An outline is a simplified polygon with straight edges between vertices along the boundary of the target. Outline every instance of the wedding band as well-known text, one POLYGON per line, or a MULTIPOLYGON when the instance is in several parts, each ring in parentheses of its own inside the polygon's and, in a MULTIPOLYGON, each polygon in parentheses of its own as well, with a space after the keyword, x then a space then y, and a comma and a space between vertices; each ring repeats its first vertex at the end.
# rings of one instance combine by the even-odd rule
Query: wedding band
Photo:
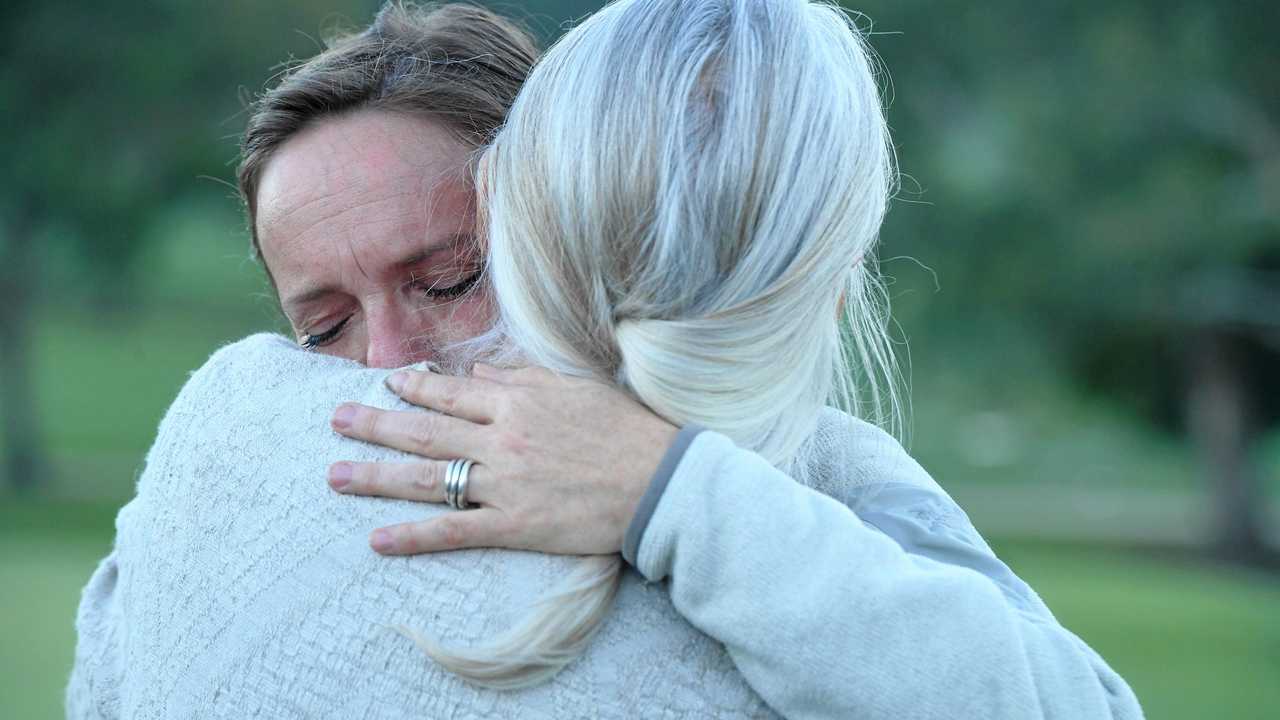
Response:
POLYGON ((456 483, 457 488, 456 501, 458 509, 463 510, 468 510, 471 506, 467 500, 466 494, 470 470, 474 463, 470 460, 465 460, 459 468, 456 483))
POLYGON ((446 504, 450 507, 455 507, 455 497, 456 493, 455 482, 456 470, 459 464, 459 460, 452 460, 446 465, 445 479, 444 483, 446 504))
POLYGON ((470 508, 466 498, 466 491, 469 478, 469 472, 474 462, 470 460, 460 459, 455 459, 450 461, 446 468, 445 485, 446 503, 454 509, 465 510, 470 508))

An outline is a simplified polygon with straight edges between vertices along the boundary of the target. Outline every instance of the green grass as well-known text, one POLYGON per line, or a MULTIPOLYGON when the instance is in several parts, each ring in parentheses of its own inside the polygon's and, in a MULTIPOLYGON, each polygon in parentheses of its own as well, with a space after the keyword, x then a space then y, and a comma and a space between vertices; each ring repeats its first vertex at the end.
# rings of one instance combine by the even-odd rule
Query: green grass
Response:
POLYGON ((994 543, 999 555, 1042 596, 1061 622, 1095 648, 1134 688, 1149 718, 1221 718, 1270 720, 1280 702, 1280 578, 1257 572, 1092 547, 1066 547, 1029 543, 994 543))
POLYGON ((62 717, 62 697, 73 657, 75 638, 74 622, 80 591, 99 561, 109 550, 111 533, 85 533, 76 531, 66 534, 52 532, 15 534, 8 525, 0 536, 0 635, 5 639, 0 645, 0 718, 30 719, 62 717))
MULTIPOLYGON (((1062 622, 1092 645, 1132 684, 1150 717, 1171 720, 1208 718, 1270 719, 1280 702, 1280 615, 1280 579, 1257 573, 1095 547, 1061 546, 1022 542, 995 542, 999 554, 1041 594, 1062 622)), ((7 499, 0 508, 0 634, 0 718, 60 718, 62 695, 74 650, 74 617, 79 591, 110 544, 113 505, 7 499)))
POLYGON ((52 468, 43 492, 70 498, 128 499, 132 492, 133 482, 163 414, 186 380, 218 347, 255 331, 273 329, 269 306, 237 313, 211 311, 205 314, 154 310, 125 319, 92 321, 63 314, 50 315, 38 323, 33 350, 34 381, 39 404, 38 421, 52 468))

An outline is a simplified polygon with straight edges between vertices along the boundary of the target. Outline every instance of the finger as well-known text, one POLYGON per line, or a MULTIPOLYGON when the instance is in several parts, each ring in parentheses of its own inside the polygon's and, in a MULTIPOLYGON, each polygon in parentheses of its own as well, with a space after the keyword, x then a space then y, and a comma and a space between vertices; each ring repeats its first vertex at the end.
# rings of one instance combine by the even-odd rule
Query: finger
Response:
POLYGON ((394 373, 387 378, 387 385, 403 399, 416 405, 475 422, 487 422, 492 421, 497 403, 497 386, 486 380, 424 372, 405 370, 394 373))
MULTIPOLYGON (((339 462, 329 467, 328 484, 335 490, 344 494, 404 499, 421 502, 446 503, 445 481, 448 461, 427 461, 408 463, 365 463, 339 462)), ((468 471, 465 498, 469 503, 480 505, 490 504, 488 492, 490 487, 484 466, 472 465, 468 471)))
POLYGON ((482 363, 475 363, 472 367, 471 376, 490 381, 504 382, 507 372, 506 370, 482 363))
POLYGON ((513 370, 511 377, 511 382, 526 385, 539 385, 561 377, 544 368, 536 366, 529 366, 513 370))
POLYGON ((480 363, 476 363, 473 367, 473 375, 483 379, 503 384, 526 385, 537 385, 558 377, 550 371, 544 368, 536 366, 530 366, 515 368, 498 368, 480 363))
MULTIPOLYGON (((448 461, 427 461, 407 463, 363 463, 339 462, 331 466, 328 473, 328 483, 335 490, 344 494, 393 498, 425 502, 445 502, 444 476, 448 461)), ((470 480, 467 495, 471 496, 470 480)))
POLYGON ((476 449, 483 447, 481 435, 485 426, 439 413, 388 411, 348 402, 336 410, 331 422, 333 429, 344 436, 436 459, 468 458, 478 460, 475 454, 476 449))
POLYGON ((481 547, 495 547, 516 548, 514 529, 506 514, 495 508, 482 508, 477 510, 451 512, 425 521, 401 524, 375 530, 370 536, 370 545, 375 551, 385 555, 411 555, 432 552, 481 547))

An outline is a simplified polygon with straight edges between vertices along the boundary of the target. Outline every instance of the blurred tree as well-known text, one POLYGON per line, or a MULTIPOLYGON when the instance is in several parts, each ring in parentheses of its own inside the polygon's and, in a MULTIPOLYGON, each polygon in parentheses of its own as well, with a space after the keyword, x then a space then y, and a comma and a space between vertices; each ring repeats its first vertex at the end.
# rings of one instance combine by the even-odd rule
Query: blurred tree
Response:
MULTIPOLYGON (((1276 275, 1257 272, 1264 255, 1280 246, 1280 85, 1273 79, 1280 55, 1272 30, 1280 25, 1280 4, 1257 1, 1225 3, 1137 0, 1122 3, 1000 0, 981 3, 870 0, 858 6, 876 20, 874 41, 901 89, 890 112, 904 170, 923 182, 923 194, 908 179, 902 199, 928 201, 929 205, 898 204, 883 234, 893 254, 912 254, 937 269, 951 302, 931 304, 924 333, 942 332, 952 344, 991 342, 984 335, 1009 328, 1050 352, 1038 356, 1044 373, 1061 373, 1173 431, 1181 430, 1180 398, 1195 396, 1188 409, 1201 437, 1214 437, 1206 456, 1217 516, 1218 543, 1242 558, 1257 557, 1262 551, 1259 488, 1247 466, 1251 438, 1280 412, 1280 396, 1268 395, 1237 350, 1225 351, 1220 339, 1237 335, 1246 314, 1253 350, 1280 364, 1274 346, 1256 341, 1275 332, 1280 312, 1276 275), (1233 306, 1210 318, 1198 310, 1225 303, 1233 306)), ((1012 368, 1001 367, 989 384, 1004 382, 1012 368)), ((1008 363, 1008 356, 985 355, 991 363, 1008 363)))
MULTIPOLYGON (((937 270, 947 302, 920 295, 902 298, 897 308, 925 357, 953 358, 957 349, 981 348, 972 384, 1005 393, 1021 372, 1068 378, 1169 429, 1206 428, 1203 396, 1231 397, 1214 387, 1239 386, 1240 431, 1197 432, 1213 461, 1218 512, 1224 548, 1256 545, 1257 532, 1229 533, 1259 526, 1256 484, 1245 471, 1250 438, 1274 421, 1278 400, 1247 367, 1274 367, 1275 276, 1266 259, 1280 243, 1280 86, 1275 81, 1280 4, 1269 2, 998 0, 977 4, 955 0, 869 0, 852 4, 875 20, 873 42, 899 86, 889 113, 907 182, 897 205, 885 228, 886 255, 912 255, 937 270), (1221 278, 1248 279, 1249 293, 1220 290, 1221 278), (991 353, 1015 341, 1048 351, 991 353), (1198 312, 1229 299, 1234 309, 1213 314, 1198 312), (1244 334, 1238 349, 1213 349, 1244 334)), ((13 484, 30 484, 40 475, 27 356, 34 296, 86 296, 95 310, 128 311, 137 257, 162 206, 191 193, 229 193, 199 176, 229 177, 242 120, 238 87, 256 91, 283 59, 313 55, 327 27, 367 23, 378 0, 236 0, 208 3, 11 0, 0 7, 0 100, 8 111, 0 180, 0 407, 7 474, 13 484), (81 259, 76 287, 41 288, 39 259, 60 247, 61 256, 81 259)), ((591 0, 494 1, 485 3, 524 20, 546 39, 602 3, 591 0)))
POLYGON ((127 312, 135 286, 129 277, 150 217, 177 196, 203 192, 227 195, 227 190, 198 178, 229 175, 243 102, 240 87, 260 88, 272 69, 293 54, 308 56, 316 51, 320 34, 347 18, 363 24, 376 5, 372 0, 316 3, 293 0, 269 2, 172 3, 161 0, 123 3, 77 1, 57 3, 11 0, 0 7, 0 103, 8 110, 0 163, 7 171, 0 179, 0 295, 0 387, 3 391, 5 474, 19 489, 34 486, 41 470, 35 407, 29 373, 30 329, 37 292, 89 300, 95 312, 127 312), (37 259, 60 246, 81 262, 76 287, 41 288, 37 259))

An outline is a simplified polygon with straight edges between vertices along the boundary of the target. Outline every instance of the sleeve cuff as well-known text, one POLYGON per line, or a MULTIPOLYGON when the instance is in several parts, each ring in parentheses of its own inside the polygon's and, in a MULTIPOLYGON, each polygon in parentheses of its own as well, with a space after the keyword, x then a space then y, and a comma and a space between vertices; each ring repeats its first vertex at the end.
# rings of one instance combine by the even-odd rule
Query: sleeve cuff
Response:
POLYGON ((681 429, 662 458, 641 500, 624 536, 622 554, 625 560, 636 567, 638 550, 646 528, 662 495, 690 445, 693 441, 705 428, 697 425, 688 425, 681 429))

